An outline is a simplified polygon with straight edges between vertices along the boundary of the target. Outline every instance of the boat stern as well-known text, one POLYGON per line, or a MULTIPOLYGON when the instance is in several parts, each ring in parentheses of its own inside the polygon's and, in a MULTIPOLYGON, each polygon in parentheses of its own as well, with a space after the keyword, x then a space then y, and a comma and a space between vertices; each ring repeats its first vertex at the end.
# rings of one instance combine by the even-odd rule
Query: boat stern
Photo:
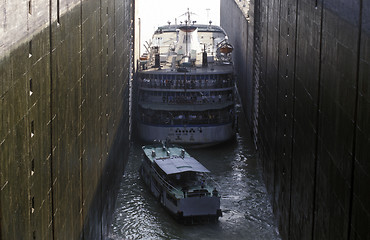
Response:
POLYGON ((177 216, 180 220, 182 220, 186 222, 191 221, 191 223, 198 222, 203 222, 216 221, 222 216, 222 212, 220 208, 220 196, 197 196, 191 197, 187 197, 179 200, 177 216))

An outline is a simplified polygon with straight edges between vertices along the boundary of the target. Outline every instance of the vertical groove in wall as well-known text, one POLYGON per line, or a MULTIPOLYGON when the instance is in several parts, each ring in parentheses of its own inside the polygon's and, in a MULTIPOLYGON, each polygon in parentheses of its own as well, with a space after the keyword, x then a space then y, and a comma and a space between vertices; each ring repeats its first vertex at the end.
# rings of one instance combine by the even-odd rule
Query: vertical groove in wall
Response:
POLYGON ((260 86, 261 70, 260 71, 261 65, 261 14, 260 5, 261 7, 260 0, 256 0, 254 3, 254 19, 253 40, 254 44, 250 47, 253 47, 253 71, 252 76, 253 86, 252 96, 253 101, 252 108, 253 106, 252 115, 252 123, 251 123, 253 130, 253 137, 255 148, 258 149, 259 142, 258 141, 258 135, 259 133, 258 128, 259 108, 258 110, 259 104, 259 90, 260 86))
MULTIPOLYGON (((82 133, 83 121, 82 116, 83 112, 84 104, 82 99, 84 98, 82 88, 83 90, 83 65, 82 61, 83 43, 83 8, 82 0, 80 0, 79 12, 80 14, 79 21, 80 19, 80 64, 80 102, 79 100, 80 107, 79 114, 80 112, 79 121, 80 140, 79 142, 80 148, 79 153, 80 169, 80 208, 79 206, 80 214, 80 229, 83 229, 83 225, 85 213, 83 204, 84 202, 84 186, 83 182, 84 176, 84 166, 83 162, 84 156, 84 140, 82 136, 81 137, 82 133)), ((82 239, 84 239, 84 232, 85 231, 81 230, 80 237, 82 239)))
POLYGON ((323 21, 324 5, 324 1, 326 0, 321 0, 321 7, 320 30, 320 38, 319 43, 320 41, 319 52, 319 59, 318 80, 317 87, 318 85, 317 94, 317 99, 316 120, 316 124, 315 128, 316 132, 315 144, 314 169, 314 177, 313 192, 312 225, 312 239, 314 239, 315 233, 316 218, 317 198, 317 192, 318 170, 318 165, 319 131, 319 121, 320 115, 321 93, 321 79, 322 57, 322 49, 323 45, 322 41, 323 33, 323 21))
POLYGON ((53 83, 53 60, 52 51, 53 47, 52 30, 52 5, 53 1, 49 0, 49 44, 50 48, 49 50, 50 58, 50 62, 49 66, 50 70, 50 87, 49 91, 50 111, 49 121, 50 121, 49 131, 50 137, 49 136, 50 142, 50 159, 49 157, 50 165, 49 163, 50 169, 50 186, 49 193, 50 191, 51 209, 50 213, 51 215, 51 229, 52 239, 55 239, 55 232, 54 211, 54 198, 53 177, 54 177, 53 170, 53 83))
POLYGON ((348 230, 347 238, 350 239, 351 234, 352 214, 353 209, 354 187, 355 170, 356 160, 356 146, 357 140, 356 142, 357 136, 357 123, 359 99, 359 80, 361 53, 360 55, 361 48, 362 26, 363 1, 364 0, 359 0, 360 4, 359 13, 359 33, 357 43, 357 63, 356 76, 355 91, 356 89, 355 103, 353 127, 353 133, 352 158, 351 181, 349 209, 349 213, 348 230))
POLYGON ((294 49, 294 56, 293 77, 293 85, 292 94, 293 92, 292 99, 292 115, 291 124, 292 128, 291 139, 291 146, 290 167, 291 170, 290 175, 290 185, 289 190, 290 188, 289 201, 289 205, 288 210, 289 208, 288 221, 288 237, 290 240, 291 236, 291 226, 292 204, 292 189, 293 175, 294 153, 295 130, 295 111, 296 89, 296 74, 297 60, 296 62, 297 56, 298 34, 298 18, 299 0, 296 0, 295 21, 294 49))
MULTIPOLYGON (((266 5, 266 37, 265 35, 266 41, 266 45, 264 46, 265 52, 265 64, 264 69, 260 72, 267 72, 268 54, 268 45, 269 41, 268 34, 269 28, 268 19, 268 13, 270 9, 270 5, 268 0, 267 0, 266 5)), ((275 189, 272 185, 272 192, 269 194, 272 194, 271 204, 273 210, 275 207, 275 203, 273 200, 275 196, 275 189)), ((266 80, 267 78, 265 73, 265 75, 263 89, 265 94, 264 95, 264 100, 266 103, 266 80)), ((266 147, 266 143, 264 140, 263 144, 264 154, 266 154, 266 147)), ((266 161, 266 157, 264 157, 265 166, 267 164, 266 161)), ((262 140, 266 138, 263 136, 261 136, 262 140)), ((267 177, 265 173, 265 181, 268 176, 267 177)), ((264 114, 267 114, 265 113, 266 109, 264 109, 264 114)), ((261 24, 262 22, 262 15, 261 17, 261 24)), ((264 132, 264 136, 265 134, 266 136, 266 132, 264 132)), ((270 187, 271 189, 271 185, 266 187, 270 187)), ((262 12, 262 6, 260 9, 261 9, 262 12)), ((261 25, 261 29, 262 31, 262 27, 261 25)), ((272 159, 268 159, 271 160, 272 162, 272 159)), ((263 117, 266 118, 266 116, 263 117)), ((260 0, 263 1, 265 0, 260 0)))
MULTIPOLYGON (((266 44, 264 48, 265 50, 265 65, 263 71, 265 73, 264 78, 265 76, 264 83, 264 100, 266 101, 267 84, 266 83, 267 78, 268 60, 268 51, 269 39, 268 35, 270 27, 269 28, 268 14, 270 10, 270 0, 262 0, 260 1, 265 1, 266 7, 266 34, 265 39, 266 37, 266 44)), ((274 180, 271 186, 267 186, 272 190, 271 195, 272 193, 272 197, 271 201, 273 210, 275 207, 275 200, 274 202, 275 195, 274 180)), ((275 164, 274 159, 269 159, 267 160, 273 162, 268 165, 273 164, 272 170, 272 174, 275 175, 275 164)), ((266 136, 266 132, 264 132, 264 138, 263 136, 264 144, 263 142, 264 147, 264 151, 269 151, 266 147, 267 142, 265 140, 266 136)), ((265 106, 264 113, 265 115, 266 113, 266 108, 265 106)), ((272 156, 271 151, 268 155, 272 156)), ((266 176, 266 178, 265 179, 269 177, 271 178, 271 176, 266 176)), ((274 179, 274 175, 273 177, 272 175, 272 179, 274 179)), ((259 8, 262 9, 262 8, 263 7, 259 8)), ((262 26, 261 29, 262 31, 262 26)))
MULTIPOLYGON (((100 57, 100 66, 101 70, 99 86, 99 97, 98 95, 99 100, 100 100, 98 105, 99 107, 100 131, 99 138, 100 151, 99 162, 99 168, 100 176, 102 176, 102 165, 104 153, 105 147, 104 149, 103 140, 103 131, 105 132, 104 124, 105 114, 103 114, 103 110, 102 106, 103 102, 103 76, 107 74, 107 71, 102 68, 106 64, 105 62, 103 66, 103 53, 107 54, 103 49, 104 44, 102 39, 104 35, 102 29, 103 31, 103 17, 102 19, 103 13, 104 13, 108 14, 107 10, 103 10, 102 5, 102 0, 100 0, 99 3, 100 4, 99 9, 99 31, 98 35, 100 52, 101 52, 100 57)), ((100 189, 100 196, 96 196, 99 198, 98 202, 100 203, 99 206, 100 209, 98 210, 101 214, 102 212, 102 194, 101 196, 102 190, 102 183, 100 180, 98 184, 99 184, 98 189, 100 189)), ((100 220, 100 234, 99 238, 102 239, 102 223, 100 220)), ((109 41, 109 36, 107 36, 107 41, 109 41)), ((109 14, 107 17, 109 20, 109 14)), ((107 8, 108 10, 108 6, 107 4, 107 8)), ((106 3, 109 4, 109 2, 106 3)), ((109 28, 109 26, 106 27, 109 28)))
MULTIPOLYGON (((275 108, 275 124, 273 145, 274 147, 274 160, 273 158, 274 164, 274 168, 273 195, 273 208, 275 212, 276 210, 279 206, 275 206, 276 200, 276 184, 277 180, 278 162, 278 150, 277 152, 278 147, 277 142, 278 144, 278 120, 279 98, 278 100, 279 92, 279 82, 280 76, 279 78, 280 56, 280 23, 281 5, 281 1, 283 0, 276 0, 278 1, 278 18, 277 16, 278 22, 278 36, 277 51, 276 56, 277 54, 277 60, 276 67, 277 65, 276 74, 276 89, 273 90, 276 91, 275 108)), ((271 31, 275 31, 273 26, 271 31)), ((279 226, 282 223, 278 221, 279 226)), ((268 24, 270 23, 268 20, 268 24)), ((273 12, 270 13, 273 14, 273 12)))
MULTIPOLYGON (((2 192, 0 188, 0 216, 2 216, 3 216, 2 211, 2 200, 1 202, 2 196, 2 192)), ((2 227, 3 223, 1 222, 3 222, 2 217, 0 217, 0 240, 1 240, 3 235, 2 231, 2 227)), ((2 102, 2 98, 0 104, 4 104, 2 102)), ((1 121, 3 120, 1 119, 0 119, 1 121)), ((2 124, 1 122, 0 124, 2 124)), ((1 142, 1 138, 0 140, 1 142)), ((1 147, 1 143, 0 145, 1 147)), ((2 187, 1 185, 0 187, 2 187)), ((2 85, 2 82, 1 83, 2 85)), ((2 125, 1 126, 2 128, 2 125)))

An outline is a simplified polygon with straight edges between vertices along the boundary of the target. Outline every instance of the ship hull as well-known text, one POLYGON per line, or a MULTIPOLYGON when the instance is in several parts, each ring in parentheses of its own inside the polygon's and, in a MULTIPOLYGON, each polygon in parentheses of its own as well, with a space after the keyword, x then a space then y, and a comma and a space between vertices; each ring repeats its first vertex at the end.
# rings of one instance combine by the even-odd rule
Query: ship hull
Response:
POLYGON ((213 145, 230 140, 235 134, 235 128, 233 123, 229 123, 220 125, 173 125, 167 126, 155 125, 151 125, 140 123, 138 123, 138 132, 140 139, 146 142, 152 142, 156 140, 161 140, 166 139, 173 143, 180 144, 191 145, 208 146, 213 145))

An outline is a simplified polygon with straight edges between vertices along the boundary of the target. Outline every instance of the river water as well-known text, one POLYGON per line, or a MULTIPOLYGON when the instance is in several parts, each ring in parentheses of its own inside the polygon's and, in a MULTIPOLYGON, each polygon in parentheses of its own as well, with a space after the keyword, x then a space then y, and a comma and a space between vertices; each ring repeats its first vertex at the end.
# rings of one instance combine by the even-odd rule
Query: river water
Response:
POLYGON ((203 149, 187 149, 188 152, 210 170, 213 177, 219 185, 218 189, 221 195, 221 207, 223 215, 218 222, 191 226, 178 224, 150 193, 139 176, 138 170, 141 162, 142 154, 140 144, 132 144, 129 159, 121 184, 117 200, 109 238, 114 239, 227 239, 254 239, 280 239, 266 190, 262 180, 261 169, 251 139, 245 129, 241 129, 233 141, 225 144, 203 149))

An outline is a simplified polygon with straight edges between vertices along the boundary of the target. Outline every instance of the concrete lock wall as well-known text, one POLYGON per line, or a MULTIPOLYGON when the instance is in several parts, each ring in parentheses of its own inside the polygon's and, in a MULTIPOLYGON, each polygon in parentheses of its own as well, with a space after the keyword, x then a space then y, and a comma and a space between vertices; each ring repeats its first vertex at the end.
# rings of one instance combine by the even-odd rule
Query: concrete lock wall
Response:
POLYGON ((312 1, 274 0, 251 0, 247 12, 241 0, 221 0, 221 24, 228 33, 231 41, 235 46, 234 59, 238 72, 238 85, 248 122, 251 127, 263 168, 266 186, 269 192, 281 235, 285 239, 370 239, 370 195, 368 189, 370 182, 370 91, 370 1, 356 0, 345 1, 323 0, 312 1), (252 54, 253 61, 247 60, 252 57, 245 54, 252 54))
POLYGON ((132 62, 132 38, 133 0, 13 0, 0 2, 0 156, 1 160, 0 165, 0 239, 100 239, 107 234, 117 189, 128 153, 129 126, 128 117, 128 91, 132 62))

